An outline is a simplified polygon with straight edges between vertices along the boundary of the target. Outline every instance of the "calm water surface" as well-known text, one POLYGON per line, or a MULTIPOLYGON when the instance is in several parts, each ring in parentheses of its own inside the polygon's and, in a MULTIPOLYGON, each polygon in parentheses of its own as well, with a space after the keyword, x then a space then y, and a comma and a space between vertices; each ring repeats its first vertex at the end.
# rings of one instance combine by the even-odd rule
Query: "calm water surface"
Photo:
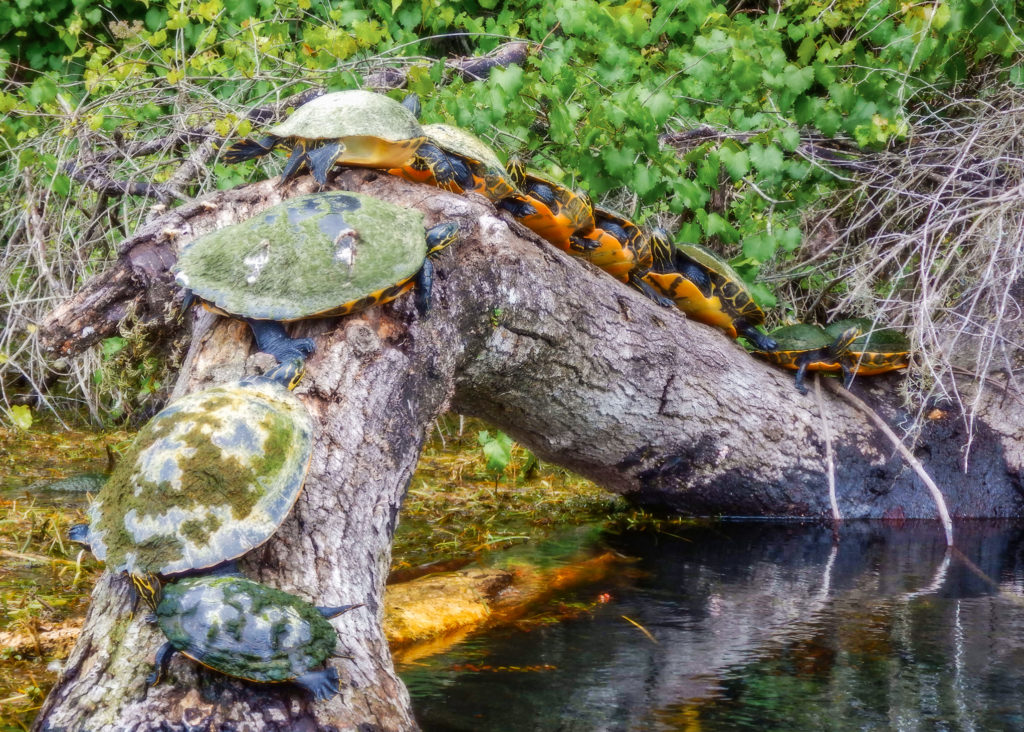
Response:
POLYGON ((478 637, 402 672, 424 730, 516 731, 521 730, 683 730, 690 732, 724 730, 1024 730, 1024 526, 976 522, 957 525, 958 552, 947 553, 936 523, 909 523, 900 528, 858 522, 843 527, 835 538, 830 527, 800 524, 735 522, 657 533, 600 534, 594 551, 612 550, 637 559, 613 578, 561 598, 561 602, 599 603, 575 619, 522 631, 506 627, 478 637), (622 616, 635 621, 651 634, 653 641, 622 616))

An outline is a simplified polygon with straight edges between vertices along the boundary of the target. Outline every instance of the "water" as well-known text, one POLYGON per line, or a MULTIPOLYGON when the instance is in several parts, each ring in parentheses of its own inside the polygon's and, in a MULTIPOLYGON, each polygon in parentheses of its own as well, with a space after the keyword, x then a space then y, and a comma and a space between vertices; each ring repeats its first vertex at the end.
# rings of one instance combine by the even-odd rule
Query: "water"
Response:
POLYGON ((816 731, 877 730, 1024 730, 1024 526, 983 522, 957 525, 958 552, 946 553, 941 531, 935 523, 909 523, 899 528, 865 523, 846 525, 835 540, 829 527, 799 524, 739 522, 672 530, 674 536, 650 532, 600 535, 601 548, 638 558, 618 575, 559 599, 561 603, 585 603, 591 610, 564 622, 494 630, 402 672, 424 730, 555 730, 816 731), (642 626, 654 640, 624 617, 642 626))

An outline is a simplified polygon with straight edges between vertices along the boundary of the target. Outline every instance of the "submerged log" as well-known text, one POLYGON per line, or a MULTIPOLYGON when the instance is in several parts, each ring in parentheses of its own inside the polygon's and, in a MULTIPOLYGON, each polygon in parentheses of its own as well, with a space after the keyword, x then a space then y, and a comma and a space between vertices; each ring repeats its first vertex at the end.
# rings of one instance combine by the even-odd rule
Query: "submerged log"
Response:
MULTIPOLYGON (((256 686, 207 672, 186 659, 175 659, 167 682, 147 691, 144 680, 162 638, 140 613, 131 619, 125 581, 107 574, 96 587, 81 638, 35 723, 38 730, 332 729, 395 730, 415 728, 407 694, 395 675, 380 625, 383 589, 399 507, 432 420, 449 409, 481 417, 513 435, 543 459, 562 464, 640 503, 691 513, 824 517, 830 515, 822 419, 831 425, 839 510, 844 517, 935 517, 935 506, 917 479, 863 414, 825 390, 822 406, 794 390, 791 374, 757 361, 722 334, 652 302, 585 263, 556 251, 477 197, 458 197, 367 170, 340 173, 330 187, 359 191, 423 210, 430 225, 451 217, 463 223, 461 241, 444 252, 437 266, 432 312, 420 319, 408 297, 357 316, 297 323, 290 332, 318 341, 299 393, 319 428, 307 484, 292 514, 272 540, 242 561, 246 574, 321 604, 366 603, 333 621, 341 634, 335 664, 343 681, 340 696, 317 704, 289 685, 256 686)), ((132 302, 136 316, 171 329, 182 327, 170 316, 174 290, 167 272, 175 246, 288 198, 315 190, 308 176, 280 188, 272 181, 219 193, 154 219, 123 247, 121 264, 94 281, 43 324, 50 346, 70 354, 114 331, 118 312, 132 302)), ((954 517, 1021 515, 1024 411, 1021 400, 1005 399, 981 410, 970 475, 959 472, 963 432, 956 414, 928 423, 916 454, 940 482, 954 517)), ((257 370, 249 332, 240 323, 206 314, 198 318, 176 395, 257 370)), ((854 386, 892 425, 904 418, 892 392, 896 379, 880 377, 854 386)))

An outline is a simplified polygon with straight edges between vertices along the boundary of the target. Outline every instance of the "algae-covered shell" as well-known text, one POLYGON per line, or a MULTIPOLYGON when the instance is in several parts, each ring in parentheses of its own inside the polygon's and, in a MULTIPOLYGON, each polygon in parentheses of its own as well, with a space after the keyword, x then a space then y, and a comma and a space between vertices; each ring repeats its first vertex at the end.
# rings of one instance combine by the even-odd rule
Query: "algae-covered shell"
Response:
POLYGON ((777 328, 769 334, 777 343, 777 350, 786 352, 795 351, 808 351, 828 347, 834 340, 834 336, 830 335, 826 330, 814 324, 799 323, 777 328))
POLYGON ((323 664, 332 654, 337 642, 337 633, 318 608, 296 596, 238 576, 202 576, 182 580, 166 585, 155 613, 157 622, 173 647, 193 659, 221 673, 253 681, 269 683, 290 681, 323 664))
POLYGON ((227 313, 259 319, 290 320, 346 313, 351 303, 411 278, 422 267, 427 251, 423 214, 367 196, 349 192, 333 191, 292 198, 244 222, 218 230, 193 241, 182 250, 174 268, 179 284, 227 313))
POLYGON ((285 121, 268 129, 266 133, 280 138, 331 139, 365 136, 396 142, 424 136, 422 129, 414 114, 400 103, 383 95, 361 90, 347 90, 325 94, 302 105, 285 121))
POLYGON ((282 385, 267 381, 250 383, 235 382, 202 390, 174 401, 146 424, 90 507, 89 544, 94 554, 114 572, 169 575, 210 567, 242 555, 266 541, 282 523, 301 490, 312 448, 312 419, 302 403, 282 385))

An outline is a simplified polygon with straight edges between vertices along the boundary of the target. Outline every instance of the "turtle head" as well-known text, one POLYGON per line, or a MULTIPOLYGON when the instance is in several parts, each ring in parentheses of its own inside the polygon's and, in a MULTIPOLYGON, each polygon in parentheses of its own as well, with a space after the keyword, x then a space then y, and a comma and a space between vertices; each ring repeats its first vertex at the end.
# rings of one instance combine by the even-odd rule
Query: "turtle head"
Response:
POLYGON ((670 236, 666 230, 660 227, 655 227, 649 230, 648 237, 651 251, 655 268, 666 270, 672 268, 672 263, 673 245, 670 236))
POLYGON ((453 243, 458 237, 460 226, 456 221, 446 221, 432 227, 426 231, 426 240, 428 255, 438 252, 453 243))
POLYGON ((75 543, 81 544, 91 549, 89 538, 89 524, 85 523, 79 523, 71 526, 68 530, 67 536, 69 540, 75 543))
POLYGON ((263 374, 262 378, 275 382, 285 387, 289 390, 295 389, 301 381, 305 372, 305 361, 301 358, 294 358, 283 362, 263 374))
POLYGON ((510 157, 506 165, 506 169, 511 179, 515 186, 521 188, 525 185, 527 176, 525 166, 522 160, 517 157, 510 157))
POLYGON ((851 327, 842 331, 836 338, 827 348, 829 355, 835 358, 837 358, 845 353, 853 342, 862 333, 858 327, 851 327))

